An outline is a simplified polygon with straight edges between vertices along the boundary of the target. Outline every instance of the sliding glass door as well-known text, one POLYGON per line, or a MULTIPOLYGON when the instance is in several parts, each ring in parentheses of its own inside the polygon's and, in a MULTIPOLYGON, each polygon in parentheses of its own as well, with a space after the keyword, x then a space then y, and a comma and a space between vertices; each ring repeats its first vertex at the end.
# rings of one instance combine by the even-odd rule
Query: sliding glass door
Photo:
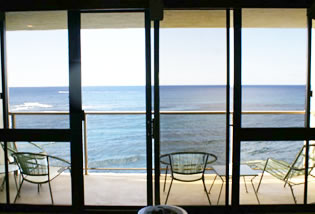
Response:
POLYGON ((229 11, 221 10, 164 10, 164 19, 160 22, 154 22, 154 88, 154 107, 155 111, 154 120, 155 189, 155 203, 186 206, 191 205, 210 206, 221 206, 226 204, 226 179, 230 177, 226 175, 226 168, 229 164, 229 152, 227 148, 229 144, 227 117, 229 110, 226 103, 229 98, 229 57, 227 49, 229 38, 227 17, 229 17, 229 11))
POLYGON ((147 174, 152 175, 148 162, 152 161, 152 149, 150 155, 151 137, 151 128, 145 124, 151 125, 151 89, 150 82, 146 82, 146 75, 151 82, 149 64, 151 59, 145 57, 149 53, 146 41, 151 38, 145 33, 150 32, 150 28, 145 28, 145 15, 144 11, 123 12, 119 11, 106 11, 102 12, 81 12, 82 89, 84 120, 84 174, 85 205, 102 206, 146 206, 152 199, 152 195, 148 195, 152 180, 147 178, 147 174))
POLYGON ((271 10, 259 9, 243 9, 238 11, 235 21, 238 32, 235 42, 239 44, 235 52, 235 90, 234 125, 236 125, 234 135, 234 164, 235 180, 233 194, 234 205, 261 204, 304 204, 309 203, 312 197, 310 182, 313 165, 312 157, 313 153, 312 137, 309 132, 310 122, 310 69, 311 25, 306 9, 275 9, 271 10))
POLYGON ((311 74, 312 22, 305 9, 233 9, 233 24, 230 24, 230 10, 164 10, 164 16, 161 21, 152 8, 138 10, 21 12, 0 13, 1 60, 0 121, 0 202, 4 207, 11 204, 34 205, 49 205, 53 209, 60 205, 79 212, 87 208, 102 208, 126 210, 161 204, 184 206, 188 209, 222 209, 257 207, 261 205, 306 205, 314 202, 313 186, 314 148, 312 83, 314 78, 311 74), (37 169, 48 172, 49 167, 59 167, 52 182, 26 182, 22 168, 24 163, 37 163, 37 169), (234 69, 230 78, 230 54, 234 69), (19 159, 16 151, 26 155, 19 159), (53 162, 45 161, 52 157, 57 157, 53 162), (230 86, 230 79, 235 82, 230 86))

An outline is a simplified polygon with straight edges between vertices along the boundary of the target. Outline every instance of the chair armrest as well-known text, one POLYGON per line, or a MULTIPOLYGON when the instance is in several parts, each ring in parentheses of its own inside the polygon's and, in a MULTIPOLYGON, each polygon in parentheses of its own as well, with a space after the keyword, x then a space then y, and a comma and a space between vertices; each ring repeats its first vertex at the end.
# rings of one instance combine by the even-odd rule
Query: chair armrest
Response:
POLYGON ((251 160, 253 161, 249 161, 241 162, 241 165, 247 165, 251 168, 255 170, 263 170, 265 166, 266 162, 266 160, 251 160))
POLYGON ((55 156, 49 155, 44 155, 47 156, 49 158, 58 160, 67 164, 70 166, 72 164, 70 162, 66 160, 55 156))
POLYGON ((20 154, 33 155, 38 157, 39 156, 43 157, 43 158, 47 157, 45 158, 50 158, 55 159, 68 164, 70 165, 70 162, 64 159, 54 156, 41 153, 25 152, 17 152, 13 154, 20 154))
POLYGON ((47 154, 47 153, 44 148, 43 148, 37 144, 32 142, 27 142, 32 145, 42 151, 40 152, 46 154, 47 154))

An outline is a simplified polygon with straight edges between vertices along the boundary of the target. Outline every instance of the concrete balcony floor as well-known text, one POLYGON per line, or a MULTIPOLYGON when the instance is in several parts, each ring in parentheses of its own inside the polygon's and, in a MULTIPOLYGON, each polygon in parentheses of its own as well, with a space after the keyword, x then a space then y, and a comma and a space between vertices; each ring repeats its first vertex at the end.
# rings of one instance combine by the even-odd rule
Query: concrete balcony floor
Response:
MULTIPOLYGON (((146 174, 114 173, 91 173, 88 175, 84 176, 85 192, 85 201, 86 205, 121 205, 146 206, 146 174)), ((169 197, 168 204, 177 205, 207 205, 209 204, 201 181, 191 182, 182 182, 174 181, 169 197)), ((283 182, 267 174, 266 174, 263 179, 258 195, 261 204, 294 204, 290 189, 287 185, 284 189, 283 182)), ((16 203, 29 204, 51 204, 48 184, 41 185, 39 194, 37 190, 37 185, 25 182, 22 187, 20 196, 16 203)), ((51 182, 55 205, 67 205, 71 204, 71 182, 69 173, 64 173, 51 182)), ((246 194, 243 177, 241 178, 240 189, 240 204, 258 204, 249 177, 246 180, 248 191, 246 194)), ((221 185, 221 181, 217 179, 211 191, 210 197, 212 204, 216 206, 221 185)), ((315 202, 315 179, 310 177, 308 203, 315 202)), ((164 204, 170 182, 170 178, 168 175, 166 189, 163 193, 164 175, 161 175, 161 203, 164 204)), ((294 186, 294 190, 298 203, 303 203, 303 185, 294 186)), ((16 193, 16 189, 13 178, 13 173, 10 176, 10 187, 11 201, 13 202, 16 193)), ((208 190, 214 178, 214 174, 210 174, 206 176, 206 183, 208 190)), ((225 195, 225 187, 224 185, 219 205, 224 205, 225 195)), ((5 188, 0 194, 0 202, 5 203, 5 188)), ((254 184, 256 189, 260 178, 259 176, 254 179, 254 184)), ((0 179, 2 183, 3 175, 0 179)))

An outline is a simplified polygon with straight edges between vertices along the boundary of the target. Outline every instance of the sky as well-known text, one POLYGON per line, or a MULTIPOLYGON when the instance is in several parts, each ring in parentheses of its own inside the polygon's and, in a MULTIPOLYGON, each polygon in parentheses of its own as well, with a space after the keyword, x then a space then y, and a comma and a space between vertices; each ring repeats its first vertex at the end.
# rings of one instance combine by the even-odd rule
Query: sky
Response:
MULTIPOLYGON (((160 33, 160 85, 224 85, 226 81, 226 45, 225 28, 161 28, 160 33)), ((242 84, 247 85, 304 85, 306 81, 306 43, 307 33, 306 29, 263 29, 247 28, 242 30, 242 84)), ((144 29, 134 28, 126 29, 113 29, 81 30, 82 80, 82 86, 123 85, 145 85, 145 36, 144 29)), ((50 30, 46 31, 7 31, 8 81, 9 87, 54 86, 68 86, 68 51, 67 30, 50 30)), ((233 52, 231 48, 231 64, 233 64, 233 52)), ((233 36, 231 42, 233 47, 233 36)))

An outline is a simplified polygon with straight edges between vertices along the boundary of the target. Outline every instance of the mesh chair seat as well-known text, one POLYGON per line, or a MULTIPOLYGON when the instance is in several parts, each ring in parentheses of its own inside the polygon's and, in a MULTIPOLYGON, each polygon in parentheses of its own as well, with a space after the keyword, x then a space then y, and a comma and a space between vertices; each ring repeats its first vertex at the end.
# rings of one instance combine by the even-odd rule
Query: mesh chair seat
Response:
POLYGON ((27 181, 33 183, 47 183, 50 179, 50 181, 57 177, 60 174, 65 170, 66 170, 65 167, 49 167, 49 178, 47 173, 47 175, 27 175, 23 178, 27 181))

